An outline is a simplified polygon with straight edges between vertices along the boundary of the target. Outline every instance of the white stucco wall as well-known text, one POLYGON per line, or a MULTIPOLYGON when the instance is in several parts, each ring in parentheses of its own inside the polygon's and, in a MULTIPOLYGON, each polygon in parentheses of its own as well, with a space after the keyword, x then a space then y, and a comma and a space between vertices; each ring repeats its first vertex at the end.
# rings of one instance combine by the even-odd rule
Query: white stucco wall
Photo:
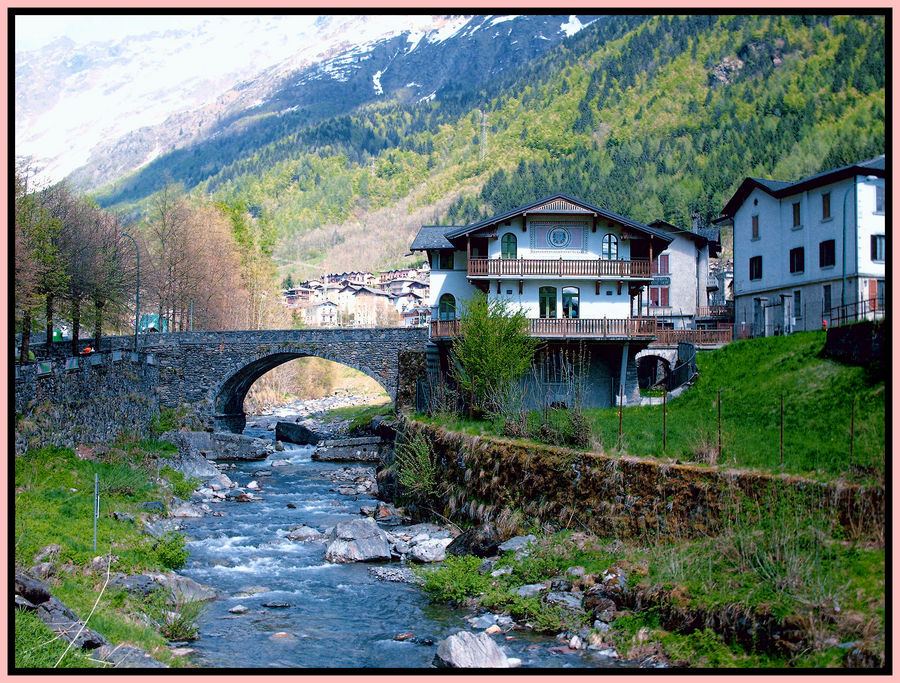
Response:
POLYGON ((562 258, 567 259, 599 259, 602 253, 602 240, 605 235, 614 234, 618 242, 618 260, 626 260, 630 258, 630 241, 621 239, 622 231, 621 226, 614 224, 610 228, 609 221, 597 220, 596 232, 591 232, 591 218, 565 216, 557 218, 535 217, 527 219, 528 223, 526 232, 522 230, 523 217, 517 217, 510 220, 510 225, 501 225, 497 231, 497 238, 488 240, 488 258, 500 258, 503 234, 512 233, 517 239, 517 258, 544 259, 562 258), (577 244, 573 241, 568 248, 554 248, 539 244, 536 238, 535 227, 542 224, 551 225, 561 224, 576 227, 583 227, 587 237, 587 243, 581 242, 577 244), (535 245, 532 246, 533 236, 535 245))

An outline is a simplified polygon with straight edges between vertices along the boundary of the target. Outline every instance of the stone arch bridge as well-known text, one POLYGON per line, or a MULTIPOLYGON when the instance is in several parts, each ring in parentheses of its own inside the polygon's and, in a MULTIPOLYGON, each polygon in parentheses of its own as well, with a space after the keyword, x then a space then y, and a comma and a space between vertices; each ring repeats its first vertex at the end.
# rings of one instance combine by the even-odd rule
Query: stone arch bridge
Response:
MULTIPOLYGON (((139 341, 139 352, 151 355, 159 373, 158 397, 161 405, 175 407, 185 403, 192 404, 206 424, 218 431, 241 432, 245 425, 243 402, 248 390, 259 377, 279 365, 297 358, 314 356, 338 362, 361 371, 379 383, 395 401, 402 390, 404 367, 415 362, 412 358, 425 350, 427 330, 423 328, 355 328, 351 329, 324 329, 200 332, 190 332, 142 335, 139 341)), ((126 338, 118 337, 119 347, 126 338)))

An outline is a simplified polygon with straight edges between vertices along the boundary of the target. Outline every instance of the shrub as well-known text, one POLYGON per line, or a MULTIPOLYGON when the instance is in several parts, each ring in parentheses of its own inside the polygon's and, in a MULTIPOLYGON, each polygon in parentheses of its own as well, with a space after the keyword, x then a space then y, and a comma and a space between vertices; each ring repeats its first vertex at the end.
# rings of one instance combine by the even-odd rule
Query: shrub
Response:
POLYGON ((197 622, 199 618, 206 610, 208 605, 201 601, 175 601, 173 605, 168 602, 168 592, 162 589, 157 589, 145 598, 144 605, 149 617, 157 624, 159 632, 170 641, 191 640, 196 639, 199 629, 197 622))
POLYGON ((438 470, 427 438, 421 434, 416 434, 411 437, 407 436, 396 443, 395 449, 394 464, 403 495, 416 503, 422 504, 427 503, 440 494, 441 489, 438 480, 438 470))
POLYGON ((182 567, 185 563, 189 555, 188 551, 185 547, 185 537, 181 534, 170 532, 162 537, 154 544, 153 551, 160 565, 168 569, 177 569, 182 567))
POLYGON ((513 311, 510 302, 500 299, 490 299, 483 293, 479 292, 463 303, 459 336, 454 338, 451 349, 453 361, 452 374, 464 396, 472 400, 473 408, 493 414, 501 413, 504 407, 504 394, 531 366, 538 340, 528 334, 525 313, 521 310, 513 311))
POLYGON ((469 555, 459 557, 451 555, 447 557, 439 568, 430 570, 413 567, 413 572, 425 579, 424 590, 429 593, 433 602, 440 603, 450 602, 454 604, 461 604, 468 597, 483 593, 490 585, 490 579, 482 575, 477 571, 483 561, 479 558, 469 555))
POLYGON ((166 479, 172 487, 173 492, 178 498, 185 499, 189 498, 193 492, 201 483, 198 479, 191 477, 186 478, 182 473, 168 466, 163 466, 160 471, 160 475, 166 479))

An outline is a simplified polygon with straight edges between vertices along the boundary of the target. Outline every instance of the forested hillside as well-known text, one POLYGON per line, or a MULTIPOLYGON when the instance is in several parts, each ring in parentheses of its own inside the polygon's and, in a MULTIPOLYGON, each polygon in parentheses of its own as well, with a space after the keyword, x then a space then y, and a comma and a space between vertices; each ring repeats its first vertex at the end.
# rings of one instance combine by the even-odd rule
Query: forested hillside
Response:
MULTIPOLYGON (((280 126, 277 140, 257 147, 253 125, 247 128, 235 161, 187 150, 157 160, 153 173, 171 177, 237 211, 245 211, 274 227, 280 238, 275 252, 281 273, 301 277, 327 269, 388 267, 400 263, 419 224, 467 222, 558 190, 568 192, 646 222, 658 217, 685 226, 695 211, 706 221, 714 218, 742 179, 749 175, 790 179, 885 152, 885 24, 883 16, 698 16, 676 17, 621 16, 595 24, 486 86, 470 89, 457 82, 433 101, 408 104, 390 100, 306 127, 287 115, 267 124, 280 126)), ((147 203, 145 176, 137 174, 96 196, 100 203, 138 212, 147 203)))

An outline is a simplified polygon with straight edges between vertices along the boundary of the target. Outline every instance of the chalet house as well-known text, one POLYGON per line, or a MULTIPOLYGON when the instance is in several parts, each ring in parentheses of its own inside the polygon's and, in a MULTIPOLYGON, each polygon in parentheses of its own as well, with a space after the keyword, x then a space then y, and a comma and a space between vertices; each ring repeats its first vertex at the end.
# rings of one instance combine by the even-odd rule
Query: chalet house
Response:
POLYGON ((320 327, 336 325, 338 316, 338 305, 330 301, 326 301, 312 306, 307 311, 306 319, 309 324, 320 327))
POLYGON ((651 265, 652 280, 648 289, 648 295, 644 314, 656 318, 661 328, 676 329, 693 329, 732 323, 727 306, 711 306, 709 294, 719 289, 719 282, 710 276, 710 258, 715 258, 721 250, 717 229, 685 230, 659 219, 648 225, 671 234, 673 240, 665 250, 655 257, 651 265))
POLYGON ((576 354, 584 368, 582 398, 584 406, 608 406, 616 404, 620 395, 630 404, 638 399, 635 355, 656 338, 657 319, 646 316, 646 292, 652 281, 651 262, 673 242, 674 235, 564 194, 557 194, 466 226, 422 226, 410 250, 426 252, 430 264, 431 354, 447 372, 449 342, 458 329, 457 318, 463 303, 479 289, 491 298, 506 299, 523 310, 528 318, 529 333, 544 341, 535 363, 530 395, 551 402, 569 402, 573 397, 565 369, 576 354))
POLYGON ((782 181, 747 177, 721 212, 734 226, 734 291, 736 323, 745 325, 755 337, 819 328, 848 319, 882 317, 885 309, 885 159, 884 155, 873 159, 823 172, 795 181, 782 181))

